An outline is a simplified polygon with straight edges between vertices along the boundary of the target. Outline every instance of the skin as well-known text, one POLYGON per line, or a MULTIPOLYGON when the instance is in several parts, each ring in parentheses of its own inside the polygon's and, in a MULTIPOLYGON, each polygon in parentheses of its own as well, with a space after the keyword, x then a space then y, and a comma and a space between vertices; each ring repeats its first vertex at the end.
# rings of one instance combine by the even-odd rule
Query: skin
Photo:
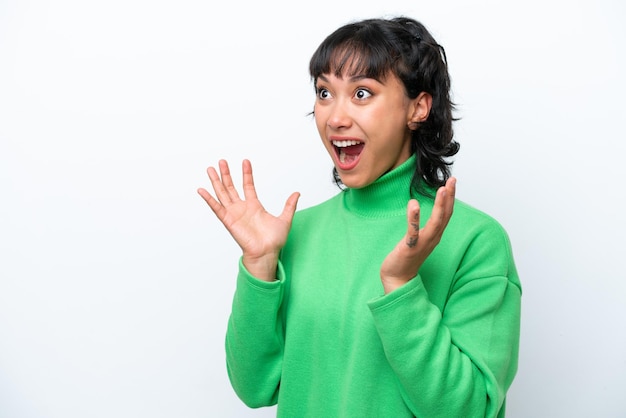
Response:
MULTIPOLYGON (((428 117, 433 97, 424 92, 414 99, 409 99, 401 82, 391 73, 382 81, 363 77, 337 77, 329 73, 318 78, 317 93, 314 113, 319 134, 337 169, 343 183, 350 188, 365 187, 409 158, 411 130, 428 117), (356 167, 342 171, 332 140, 356 139, 365 144, 356 167)), ((207 171, 216 199, 206 189, 200 188, 198 192, 242 249, 244 265, 253 276, 266 281, 275 281, 279 252, 286 242, 299 196, 297 192, 288 197, 281 215, 275 216, 267 212, 258 199, 254 185, 251 163, 247 160, 243 160, 243 200, 234 186, 227 161, 219 160, 219 176, 215 167, 209 167, 207 171)), ((451 177, 437 192, 431 218, 420 228, 420 213, 418 200, 412 199, 407 204, 407 232, 381 264, 380 277, 385 293, 391 292, 415 277, 423 263, 439 242, 452 214, 457 180, 451 177)))
POLYGON ((412 198, 407 204, 407 220, 408 226, 406 235, 387 256, 381 266, 380 275, 384 290, 388 293, 405 284, 417 275, 421 266, 439 242, 452 214, 456 188, 456 179, 452 177, 437 192, 432 213, 424 227, 420 229, 420 210, 418 201, 412 198))
POLYGON ((207 172, 216 196, 217 200, 206 190, 201 188, 197 191, 233 237, 242 250, 243 254, 242 263, 254 277, 266 281, 275 281, 279 253, 286 241, 300 194, 296 192, 290 195, 286 202, 282 213, 277 217, 267 212, 259 200, 254 186, 252 169, 250 161, 244 160, 242 164, 244 199, 241 199, 232 181, 228 164, 225 160, 219 160, 220 176, 213 167, 208 167, 207 172))
POLYGON ((316 88, 317 94, 314 111, 317 128, 323 143, 333 162, 344 185, 351 188, 361 188, 369 185, 385 173, 400 165, 410 157, 410 141, 411 133, 407 125, 412 119, 423 120, 427 117, 430 107, 428 97, 425 93, 412 100, 404 93, 404 87, 396 77, 391 75, 380 81, 359 76, 347 77, 337 77, 333 75, 321 75, 317 81, 316 88), (332 142, 334 140, 357 140, 364 144, 357 166, 349 170, 342 169, 339 163, 339 159, 332 142))

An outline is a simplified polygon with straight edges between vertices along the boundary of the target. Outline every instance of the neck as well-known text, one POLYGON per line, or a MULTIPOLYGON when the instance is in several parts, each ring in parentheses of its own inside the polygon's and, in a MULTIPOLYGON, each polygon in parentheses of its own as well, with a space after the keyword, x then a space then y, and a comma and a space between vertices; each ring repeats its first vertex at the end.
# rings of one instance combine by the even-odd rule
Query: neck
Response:
POLYGON ((365 217, 376 218, 380 218, 399 215, 406 212, 407 203, 411 197, 411 180, 414 173, 416 156, 412 155, 404 163, 383 175, 371 184, 359 189, 347 189, 345 192, 345 205, 351 211, 365 217))

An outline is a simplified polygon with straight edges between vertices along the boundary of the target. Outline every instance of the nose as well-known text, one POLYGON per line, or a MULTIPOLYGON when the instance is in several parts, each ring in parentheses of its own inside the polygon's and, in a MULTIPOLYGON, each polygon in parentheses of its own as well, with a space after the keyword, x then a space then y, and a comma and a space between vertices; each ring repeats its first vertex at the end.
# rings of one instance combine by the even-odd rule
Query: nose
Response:
POLYGON ((349 128, 352 122, 347 106, 340 101, 336 101, 331 107, 328 117, 327 124, 331 129, 335 130, 339 130, 343 128, 349 128))

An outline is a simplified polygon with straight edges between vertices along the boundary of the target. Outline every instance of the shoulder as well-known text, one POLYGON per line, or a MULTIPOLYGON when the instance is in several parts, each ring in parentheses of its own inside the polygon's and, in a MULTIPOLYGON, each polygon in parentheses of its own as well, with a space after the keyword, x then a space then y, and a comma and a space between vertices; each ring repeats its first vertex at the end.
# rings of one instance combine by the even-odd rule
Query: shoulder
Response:
POLYGON ((468 232, 486 234, 494 236, 499 236, 506 237, 507 233, 501 223, 489 214, 463 201, 456 199, 453 214, 449 224, 456 228, 462 228, 468 232))
POLYGON ((455 247, 462 250, 462 264, 467 272, 472 271, 467 277, 483 277, 504 276, 519 286, 519 282, 515 265, 511 243, 507 232, 500 222, 490 215, 464 202, 456 200, 453 215, 444 233, 444 237, 448 246, 455 247))

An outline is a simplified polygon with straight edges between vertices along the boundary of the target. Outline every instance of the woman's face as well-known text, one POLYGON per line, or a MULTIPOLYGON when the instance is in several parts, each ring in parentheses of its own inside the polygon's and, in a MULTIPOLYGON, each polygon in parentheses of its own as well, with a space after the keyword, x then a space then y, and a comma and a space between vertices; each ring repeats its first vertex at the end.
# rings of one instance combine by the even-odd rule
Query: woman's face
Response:
POLYGON ((417 99, 408 99, 402 82, 394 75, 390 74, 382 81, 360 76, 346 76, 338 77, 332 74, 323 74, 317 78, 316 88, 317 92, 314 113, 317 127, 321 138, 332 159, 343 184, 351 188, 361 188, 370 184, 384 174, 407 160, 410 155, 410 142, 411 132, 408 125, 415 113, 417 99))

